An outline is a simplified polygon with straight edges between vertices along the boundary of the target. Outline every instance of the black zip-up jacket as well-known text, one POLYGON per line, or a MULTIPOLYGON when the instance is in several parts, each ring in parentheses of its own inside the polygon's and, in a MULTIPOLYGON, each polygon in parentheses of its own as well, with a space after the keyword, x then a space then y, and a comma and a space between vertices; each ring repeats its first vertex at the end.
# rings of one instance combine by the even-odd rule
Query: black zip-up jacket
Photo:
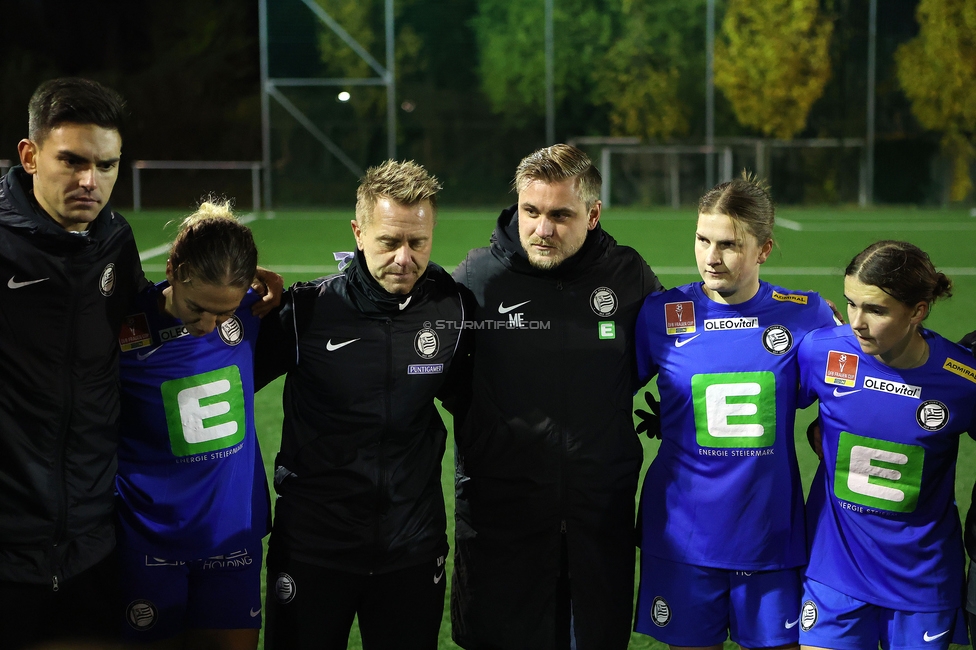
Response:
POLYGON ((65 230, 38 207, 31 196, 32 180, 21 167, 15 167, 0 182, 0 370, 3 376, 0 382, 0 580, 24 583, 46 583, 57 589, 58 583, 89 568, 107 556, 116 544, 113 520, 119 404, 118 377, 118 338, 121 324, 143 276, 130 226, 107 205, 82 236, 65 230))
POLYGON ((576 642, 580 650, 626 648, 630 637, 635 555, 634 500, 643 453, 632 422, 633 395, 637 385, 633 330, 644 297, 662 286, 638 252, 616 243, 599 225, 589 233, 580 251, 551 271, 532 268, 518 239, 516 207, 501 212, 490 248, 474 249, 454 273, 455 280, 473 294, 474 376, 470 408, 456 439, 458 448, 455 567, 452 582, 453 639, 464 648, 548 649, 553 647, 556 589, 563 538, 566 544, 576 642))
POLYGON ((296 284, 285 293, 280 311, 264 318, 256 355, 256 383, 259 387, 287 371, 283 399, 284 418, 280 451, 276 458, 275 486, 278 496, 269 550, 271 556, 362 574, 383 573, 428 562, 447 553, 445 508, 440 476, 447 432, 434 404, 434 396, 444 399, 449 391, 452 362, 458 351, 464 311, 458 289, 448 272, 431 263, 410 294, 399 296, 384 291, 370 275, 360 252, 344 273, 313 282, 296 284))

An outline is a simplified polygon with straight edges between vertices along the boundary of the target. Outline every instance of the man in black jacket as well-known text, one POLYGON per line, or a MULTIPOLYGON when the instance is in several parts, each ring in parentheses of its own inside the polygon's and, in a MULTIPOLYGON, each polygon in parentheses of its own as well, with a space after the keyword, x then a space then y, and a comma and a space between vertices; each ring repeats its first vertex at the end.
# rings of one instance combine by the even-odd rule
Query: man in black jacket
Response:
POLYGON ((129 224, 107 204, 117 178, 121 149, 122 100, 115 92, 83 79, 58 79, 41 84, 29 103, 29 137, 18 144, 21 163, 0 180, 0 363, 4 377, 0 385, 0 636, 4 648, 17 648, 53 638, 117 638, 120 623, 114 555, 113 500, 119 405, 117 382, 118 335, 123 318, 143 276, 129 224))
POLYGON ((256 364, 257 386, 286 372, 281 449, 276 458, 275 485, 278 496, 269 547, 266 646, 270 649, 309 647, 344 650, 355 614, 358 618, 365 648, 435 650, 444 605, 446 538, 446 518, 440 478, 446 431, 433 400, 445 397, 465 318, 459 290, 447 271, 429 262, 439 182, 417 163, 390 161, 368 171, 357 192, 356 219, 351 222, 358 249, 341 274, 293 286, 286 294, 280 313, 264 319, 258 344, 256 364))
POLYGON ((637 314, 645 296, 662 286, 638 252, 619 245, 601 228, 600 175, 582 151, 566 145, 555 145, 532 153, 520 163, 514 180, 519 202, 501 213, 489 248, 473 250, 453 275, 473 296, 474 363, 472 393, 463 424, 457 432, 457 495, 455 569, 452 581, 452 621, 455 642, 468 649, 610 649, 627 647, 631 628, 635 552, 634 499, 643 455, 630 414, 637 381, 633 338, 637 314))

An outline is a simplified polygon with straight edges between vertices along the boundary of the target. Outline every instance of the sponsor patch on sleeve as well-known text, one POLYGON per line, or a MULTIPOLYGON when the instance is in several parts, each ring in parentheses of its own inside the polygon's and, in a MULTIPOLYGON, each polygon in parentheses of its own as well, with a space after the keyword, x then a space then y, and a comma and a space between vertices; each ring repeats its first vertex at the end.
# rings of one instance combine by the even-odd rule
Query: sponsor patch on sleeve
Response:
POLYGON ((692 333, 696 331, 695 316, 695 309, 693 301, 681 301, 683 302, 665 303, 665 310, 666 330, 668 335, 674 335, 692 333))
POLYGON ((808 304, 808 296, 801 294, 788 294, 780 293, 774 290, 772 293, 772 299, 783 302, 791 302, 799 304, 808 304))
POLYGON ((976 383, 976 370, 953 359, 947 358, 943 367, 946 370, 952 373, 967 379, 972 382, 976 383))
POLYGON ((150 346, 152 341, 147 318, 145 312, 128 316, 123 321, 119 335, 119 343, 121 351, 125 352, 144 347, 150 346))
POLYGON ((830 350, 829 350, 824 382, 830 384, 848 387, 852 387, 856 386, 857 371, 859 359, 857 355, 849 353, 830 350))

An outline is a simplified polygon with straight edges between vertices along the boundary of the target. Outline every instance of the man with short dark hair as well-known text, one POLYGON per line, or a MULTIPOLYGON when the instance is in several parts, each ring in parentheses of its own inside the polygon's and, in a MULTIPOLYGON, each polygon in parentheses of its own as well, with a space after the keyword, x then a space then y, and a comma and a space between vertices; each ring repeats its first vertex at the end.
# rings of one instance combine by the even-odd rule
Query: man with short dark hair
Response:
POLYGON ((108 204, 118 173, 122 141, 123 101, 114 91, 84 79, 58 79, 41 84, 29 103, 29 137, 18 144, 20 162, 0 182, 0 364, 5 378, 0 386, 0 634, 5 648, 17 648, 54 638, 105 639, 117 637, 119 628, 113 511, 119 401, 117 382, 118 334, 127 309, 143 277, 130 226, 108 204))
POLYGON ((457 455, 456 559, 452 584, 452 616, 454 641, 468 649, 625 649, 630 638, 634 582, 634 499, 643 455, 631 414, 637 379, 633 329, 644 297, 662 286, 637 251, 619 245, 601 228, 600 175, 583 152, 569 145, 553 145, 524 158, 514 178, 519 203, 501 212, 490 247, 472 250, 453 276, 473 295, 474 367, 471 401, 462 426, 456 431, 457 455))
POLYGON ((430 260, 439 182, 417 163, 390 161, 368 170, 357 192, 356 219, 350 223, 358 247, 341 274, 294 286, 287 292, 280 313, 264 320, 257 348, 256 371, 258 386, 286 372, 281 448, 275 463, 276 513, 269 545, 266 646, 270 649, 315 647, 324 650, 344 650, 356 615, 365 648, 400 650, 436 650, 445 594, 446 519, 440 476, 446 433, 433 398, 445 399, 454 383, 450 378, 460 346, 464 313, 459 290, 449 274, 430 260))

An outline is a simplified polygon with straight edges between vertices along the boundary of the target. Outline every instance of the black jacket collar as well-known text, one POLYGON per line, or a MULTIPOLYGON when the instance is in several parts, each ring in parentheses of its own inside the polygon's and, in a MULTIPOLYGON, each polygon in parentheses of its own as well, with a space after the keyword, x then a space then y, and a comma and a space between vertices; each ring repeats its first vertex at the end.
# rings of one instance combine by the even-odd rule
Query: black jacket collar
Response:
POLYGON ((429 264, 427 270, 417 281, 410 293, 406 294, 392 294, 385 290, 370 273, 363 252, 357 249, 354 258, 344 271, 351 289, 349 295, 356 306, 364 313, 374 315, 398 313, 407 309, 416 303, 421 301, 425 293, 425 287, 431 268, 434 264, 429 264))

